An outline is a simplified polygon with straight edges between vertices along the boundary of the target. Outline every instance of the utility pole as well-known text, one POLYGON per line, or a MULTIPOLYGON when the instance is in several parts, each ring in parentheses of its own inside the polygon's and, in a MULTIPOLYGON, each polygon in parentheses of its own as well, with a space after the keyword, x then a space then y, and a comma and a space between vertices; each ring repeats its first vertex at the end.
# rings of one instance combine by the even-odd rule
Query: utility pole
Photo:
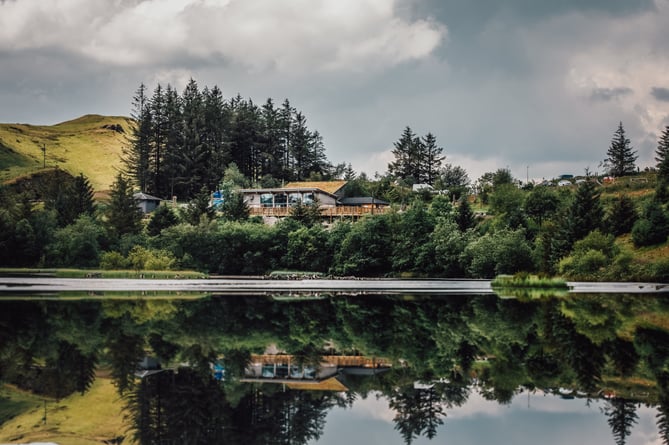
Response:
POLYGON ((43 168, 46 168, 46 146, 43 142, 41 149, 43 152, 43 168))

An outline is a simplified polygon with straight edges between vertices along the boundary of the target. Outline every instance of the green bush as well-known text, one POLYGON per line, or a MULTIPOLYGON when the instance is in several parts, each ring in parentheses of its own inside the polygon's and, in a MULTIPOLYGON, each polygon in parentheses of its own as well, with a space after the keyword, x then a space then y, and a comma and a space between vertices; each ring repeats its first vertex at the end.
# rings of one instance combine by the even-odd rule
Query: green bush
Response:
POLYGON ((109 252, 105 252, 101 255, 99 267, 106 270, 116 270, 125 269, 129 267, 130 265, 127 259, 120 253, 116 251, 111 251, 109 252))

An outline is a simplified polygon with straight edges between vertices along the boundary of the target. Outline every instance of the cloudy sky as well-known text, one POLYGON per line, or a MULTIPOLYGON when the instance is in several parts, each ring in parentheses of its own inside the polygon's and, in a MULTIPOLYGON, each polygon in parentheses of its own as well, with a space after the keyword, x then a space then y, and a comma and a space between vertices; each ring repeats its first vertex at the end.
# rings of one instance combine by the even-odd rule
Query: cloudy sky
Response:
POLYGON ((393 144, 408 125, 420 136, 431 131, 444 149, 447 161, 465 167, 473 180, 485 172, 508 167, 517 178, 551 178, 563 173, 582 174, 586 168, 597 172, 620 120, 639 155, 638 166, 652 166, 657 137, 669 122, 669 0, 563 0, 550 2, 527 0, 0 0, 0 122, 52 124, 90 113, 128 116, 132 94, 142 81, 152 90, 159 83, 182 88, 191 76, 201 87, 218 85, 229 98, 238 93, 257 102, 288 99, 307 116, 309 127, 322 133, 330 161, 351 163, 357 171, 385 173, 393 144))

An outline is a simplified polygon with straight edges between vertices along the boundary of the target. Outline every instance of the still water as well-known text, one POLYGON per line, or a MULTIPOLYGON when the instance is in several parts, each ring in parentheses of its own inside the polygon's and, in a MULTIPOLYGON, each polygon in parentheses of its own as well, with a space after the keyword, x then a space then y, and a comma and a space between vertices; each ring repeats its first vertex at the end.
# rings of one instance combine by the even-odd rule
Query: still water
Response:
MULTIPOLYGON (((523 444, 661 444, 669 441, 669 301, 662 294, 571 294, 533 298, 501 298, 494 294, 404 295, 348 295, 277 298, 265 295, 129 295, 69 294, 47 300, 24 293, 19 297, 0 298, 0 380, 11 388, 38 394, 53 405, 73 394, 89 394, 96 381, 109 380, 115 385, 115 408, 106 415, 125 419, 126 427, 97 440, 102 443, 179 444, 185 443, 282 444, 363 444, 494 443, 523 444)), ((22 410, 15 409, 1 419, 0 443, 26 443, 43 424, 16 426, 22 410)), ((0 397, 0 413, 8 412, 8 401, 0 397)))

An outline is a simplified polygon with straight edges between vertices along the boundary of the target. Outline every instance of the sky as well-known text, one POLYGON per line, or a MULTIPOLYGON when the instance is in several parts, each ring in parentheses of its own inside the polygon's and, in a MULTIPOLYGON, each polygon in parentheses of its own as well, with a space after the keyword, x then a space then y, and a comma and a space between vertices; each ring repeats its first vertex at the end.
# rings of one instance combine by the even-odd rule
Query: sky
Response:
POLYGON ((169 84, 181 91, 191 77, 202 87, 218 85, 227 98, 239 94, 261 105, 270 97, 280 104, 286 98, 307 117, 309 129, 320 131, 331 163, 350 163, 357 172, 385 174, 394 144, 408 125, 417 135, 434 134, 449 163, 466 168, 472 181, 489 171, 507 167, 519 180, 551 178, 564 174, 602 173, 601 164, 620 121, 643 168, 655 165, 654 154, 659 136, 669 122, 669 0, 563 0, 550 2, 527 0, 0 0, 0 123, 56 124, 85 114, 130 115, 132 95, 142 82, 150 89, 169 84))
MULTIPOLYGON (((615 440, 603 410, 607 406, 600 400, 591 400, 589 404, 583 399, 577 398, 568 400, 539 392, 529 394, 525 393, 515 396, 510 404, 501 406, 498 402, 485 400, 479 393, 472 392, 464 406, 447 408, 443 424, 438 428, 436 437, 432 441, 421 435, 413 441, 417 445, 444 444, 476 445, 480 444, 551 445, 578 444, 614 444, 615 440)), ((321 445, 339 445, 343 443, 363 443, 369 445, 405 445, 403 440, 393 420, 397 413, 389 408, 387 399, 380 395, 372 393, 364 399, 358 398, 350 409, 334 408, 328 412, 323 433, 320 439, 309 443, 321 445)), ((637 405, 638 420, 631 428, 626 443, 630 445, 658 445, 662 443, 656 423, 657 409, 637 405)))

